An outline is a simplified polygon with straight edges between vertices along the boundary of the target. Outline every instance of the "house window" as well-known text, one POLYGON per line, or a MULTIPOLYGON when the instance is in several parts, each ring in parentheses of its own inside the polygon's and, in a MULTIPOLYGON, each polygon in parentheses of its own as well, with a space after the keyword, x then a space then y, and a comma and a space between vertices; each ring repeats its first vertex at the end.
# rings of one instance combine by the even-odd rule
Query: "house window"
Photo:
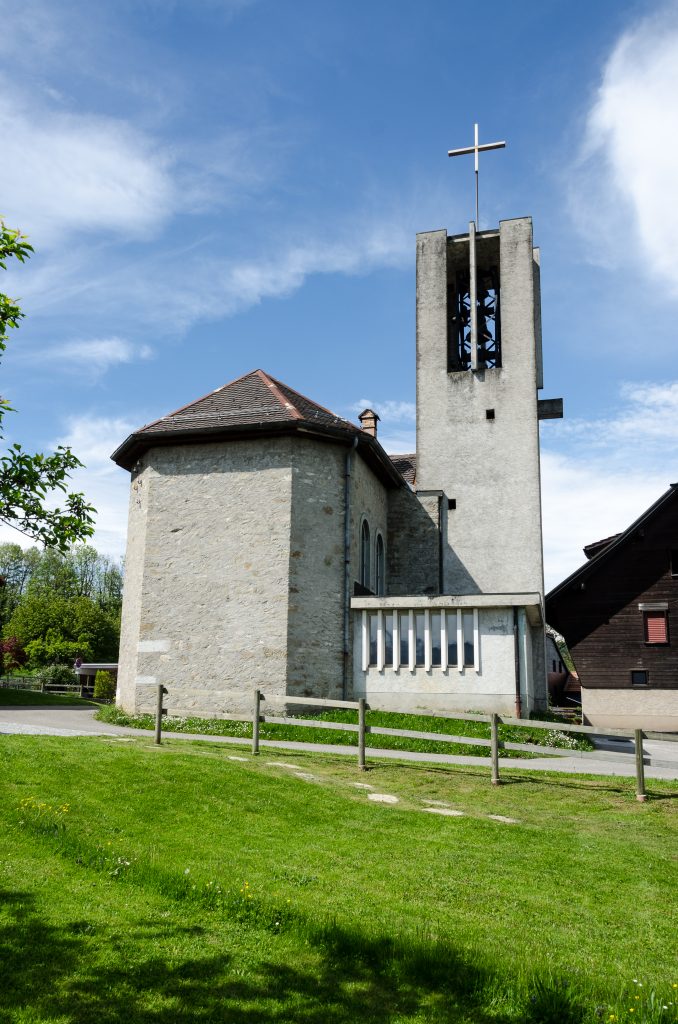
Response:
POLYGON ((393 665, 393 639, 394 617, 394 613, 385 612, 383 617, 384 627, 384 659, 386 665, 393 665))
POLYGON ((376 613, 373 613, 368 616, 369 632, 369 665, 377 665, 378 649, 378 617, 376 613))
POLYGON ((377 534, 376 543, 376 594, 382 597, 385 593, 385 552, 383 539, 381 534, 377 534))
POLYGON ((416 611, 414 615, 415 624, 415 662, 416 666, 423 666, 425 663, 425 616, 423 611, 416 611))
POLYGON ((431 648, 431 663, 432 667, 440 667, 442 663, 441 633, 442 613, 433 611, 430 616, 431 648))
POLYGON ((409 621, 410 617, 408 611, 399 612, 399 665, 404 666, 409 665, 409 621))
POLYGON ((644 629, 644 635, 645 643, 655 645, 666 645, 669 643, 668 624, 668 612, 661 610, 655 611, 643 611, 644 629))
POLYGON ((457 611, 447 611, 446 616, 447 646, 447 664, 450 666, 456 666, 458 662, 457 622, 457 611))
POLYGON ((462 618, 464 659, 463 662, 464 666, 474 667, 475 662, 474 625, 474 616, 472 610, 464 610, 462 618))
POLYGON ((366 519, 362 522, 361 533, 360 562, 360 582, 362 586, 368 590, 370 589, 371 571, 370 550, 370 528, 366 519))
POLYGON ((647 670, 631 670, 631 682, 632 686, 648 686, 649 674, 647 670))

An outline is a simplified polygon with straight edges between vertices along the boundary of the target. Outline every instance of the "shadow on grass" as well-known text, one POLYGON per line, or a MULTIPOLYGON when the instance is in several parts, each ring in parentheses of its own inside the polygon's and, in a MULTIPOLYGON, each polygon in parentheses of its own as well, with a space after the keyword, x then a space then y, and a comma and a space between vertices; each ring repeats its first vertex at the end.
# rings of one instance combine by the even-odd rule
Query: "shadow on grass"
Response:
MULTIPOLYGON (((251 929, 231 934, 231 947, 215 955, 181 956, 179 943, 187 938, 200 939, 205 929, 140 920, 123 935, 81 919, 60 926, 41 919, 30 893, 0 893, 7 923, 0 929, 0 949, 6 979, 0 1001, 0 1022, 58 1020, 60 1024, 181 1024, 213 1021, 246 1024, 297 1022, 303 1024, 381 1024, 416 1016, 431 1022, 474 1022, 478 1024, 579 1024, 584 1018, 584 1008, 565 986, 536 980, 528 992, 507 987, 506 979, 460 955, 450 944, 431 940, 400 940, 371 936, 333 924, 318 928, 307 925, 298 947, 298 956, 289 953, 289 935, 278 938, 286 943, 278 963, 251 955, 252 946, 275 954, 275 937, 265 930, 251 929), (237 937, 245 945, 249 942, 250 962, 245 961, 237 937)), ((215 931, 205 935, 205 950, 214 950, 215 931)))

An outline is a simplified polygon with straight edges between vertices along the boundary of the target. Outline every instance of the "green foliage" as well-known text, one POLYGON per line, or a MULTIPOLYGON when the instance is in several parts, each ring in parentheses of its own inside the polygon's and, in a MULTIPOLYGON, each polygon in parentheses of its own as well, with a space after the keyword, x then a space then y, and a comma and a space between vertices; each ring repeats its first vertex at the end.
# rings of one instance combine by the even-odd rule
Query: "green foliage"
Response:
POLYGON ((77 679, 73 669, 63 664, 52 664, 45 667, 40 674, 40 678, 43 684, 56 686, 73 685, 77 684, 77 679))
POLYGON ((117 657, 119 631, 118 618, 86 597, 65 598, 53 593, 28 593, 18 605, 4 629, 4 636, 15 636, 28 653, 30 667, 40 667, 55 661, 70 663, 79 655, 85 660, 115 661, 117 657))
MULTIPOLYGON (((65 550, 73 543, 92 535, 94 529, 93 510, 81 493, 69 492, 67 484, 71 471, 82 465, 68 447, 60 446, 50 455, 26 453, 20 444, 14 443, 0 458, 0 520, 48 546, 65 550), (54 496, 61 500, 61 506, 52 504, 54 496)), ((23 264, 34 250, 17 230, 9 229, 0 219, 0 269, 6 269, 8 259, 14 258, 23 264)), ((8 330, 16 328, 24 315, 16 301, 0 292, 0 354, 6 349, 8 330)), ((11 408, 5 399, 0 399, 0 432, 4 415, 11 408)))
POLYGON ((95 681, 93 695, 95 699, 110 700, 115 699, 116 691, 116 679, 109 671, 103 670, 97 670, 95 677, 95 681))

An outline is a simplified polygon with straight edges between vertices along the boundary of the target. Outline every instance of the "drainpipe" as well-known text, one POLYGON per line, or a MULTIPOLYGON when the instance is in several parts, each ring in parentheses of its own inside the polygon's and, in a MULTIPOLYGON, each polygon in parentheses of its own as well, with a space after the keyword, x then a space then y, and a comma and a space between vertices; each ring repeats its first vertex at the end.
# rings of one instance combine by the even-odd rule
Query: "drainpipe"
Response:
POLYGON ((513 611, 514 656, 515 666, 515 717, 519 719, 522 718, 522 714, 521 691, 520 687, 521 679, 521 662, 520 641, 518 619, 518 609, 514 606, 513 611))
POLYGON ((344 535, 344 613, 343 636, 344 645, 343 654, 342 699, 348 699, 350 671, 351 665, 351 651, 349 646, 350 632, 350 583, 351 567, 350 548, 351 538, 350 534, 351 512, 351 469, 353 454, 359 444, 357 435, 345 456, 344 507, 345 512, 344 535))

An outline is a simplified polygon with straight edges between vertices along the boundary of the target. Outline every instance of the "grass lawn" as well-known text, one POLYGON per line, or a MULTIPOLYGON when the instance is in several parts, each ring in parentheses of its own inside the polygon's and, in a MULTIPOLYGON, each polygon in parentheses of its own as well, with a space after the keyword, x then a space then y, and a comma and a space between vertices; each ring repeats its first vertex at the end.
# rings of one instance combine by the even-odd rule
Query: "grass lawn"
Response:
POLYGON ((633 780, 530 774, 528 761, 504 773, 506 785, 491 788, 488 769, 402 763, 379 764, 362 774, 347 759, 304 752, 275 756, 166 738, 161 748, 137 738, 5 737, 0 747, 2 777, 0 886, 3 891, 0 1021, 15 1024, 179 1024, 210 1021, 322 1024, 429 1022, 567 1024, 604 1021, 678 1021, 676 952, 678 888, 678 784, 649 781, 649 803, 635 802, 633 780), (369 792, 398 797, 394 805, 369 801, 369 792), (464 812, 456 817, 424 812, 426 808, 464 812))
POLYGON ((0 706, 14 706, 18 707, 41 706, 92 706, 92 701, 82 699, 76 696, 45 693, 38 691, 4 688, 0 689, 0 706))

